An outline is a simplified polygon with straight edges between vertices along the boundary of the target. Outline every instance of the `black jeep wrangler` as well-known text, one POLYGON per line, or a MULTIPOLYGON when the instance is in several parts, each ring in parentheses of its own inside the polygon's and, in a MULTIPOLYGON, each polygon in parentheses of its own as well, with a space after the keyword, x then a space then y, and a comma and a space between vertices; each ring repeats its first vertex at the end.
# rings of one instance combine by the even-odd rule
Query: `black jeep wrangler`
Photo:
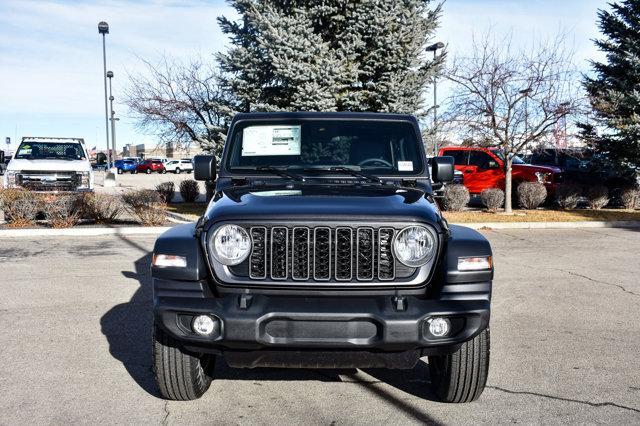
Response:
POLYGON ((159 237, 155 245, 152 266, 154 309, 154 372, 163 397, 182 401, 200 397, 212 383, 215 356, 222 356, 230 367, 353 368, 412 369, 422 357, 427 357, 433 394, 445 402, 471 402, 479 397, 486 383, 489 363, 489 321, 493 271, 491 246, 479 232, 447 224, 432 196, 432 187, 454 178, 452 157, 436 157, 431 160, 431 177, 416 118, 409 115, 362 113, 249 113, 234 116, 217 173, 214 156, 198 156, 193 160, 196 180, 216 180, 215 195, 198 223, 175 226, 159 237))

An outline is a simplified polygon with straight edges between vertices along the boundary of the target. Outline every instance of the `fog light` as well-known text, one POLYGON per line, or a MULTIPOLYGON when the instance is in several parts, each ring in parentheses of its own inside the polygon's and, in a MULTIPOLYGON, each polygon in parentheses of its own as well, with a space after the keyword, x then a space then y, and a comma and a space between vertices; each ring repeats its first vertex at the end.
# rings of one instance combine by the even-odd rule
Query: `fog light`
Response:
POLYGON ((450 321, 445 318, 433 318, 428 320, 429 326, 429 331, 433 336, 437 337, 441 337, 445 336, 449 333, 450 329, 450 321))
POLYGON ((219 329, 219 322, 217 319, 213 320, 210 316, 204 315, 200 315, 195 317, 192 323, 192 328, 194 332, 200 335, 204 336, 208 336, 212 334, 215 330, 219 329))

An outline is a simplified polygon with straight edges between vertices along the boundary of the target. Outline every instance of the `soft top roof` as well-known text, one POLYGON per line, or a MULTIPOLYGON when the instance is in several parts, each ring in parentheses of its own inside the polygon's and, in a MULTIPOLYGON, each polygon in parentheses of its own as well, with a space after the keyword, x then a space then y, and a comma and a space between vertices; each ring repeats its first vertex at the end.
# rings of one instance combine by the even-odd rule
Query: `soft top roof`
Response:
POLYGON ((246 120, 285 120, 308 119, 342 119, 365 120, 380 120, 409 121, 417 124, 417 120, 415 116, 408 114, 379 113, 373 112, 252 112, 250 113, 239 113, 234 116, 233 121, 246 120))

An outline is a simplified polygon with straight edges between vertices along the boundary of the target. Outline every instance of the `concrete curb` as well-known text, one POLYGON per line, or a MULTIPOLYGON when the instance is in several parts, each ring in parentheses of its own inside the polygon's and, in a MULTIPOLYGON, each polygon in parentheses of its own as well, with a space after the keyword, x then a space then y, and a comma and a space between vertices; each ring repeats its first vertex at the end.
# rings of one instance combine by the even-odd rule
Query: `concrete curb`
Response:
POLYGON ((68 236, 91 236, 114 235, 157 235, 171 228, 169 227, 144 227, 133 226, 129 227, 103 227, 81 228, 47 229, 8 229, 0 230, 0 238, 7 237, 25 237, 68 236))
POLYGON ((474 229, 565 229, 588 228, 640 228, 640 221, 578 221, 574 222, 498 222, 476 223, 457 223, 451 222, 449 223, 468 227, 474 229))
MULTIPOLYGON (((6 229, 0 230, 0 238, 5 237, 72 236, 91 236, 114 235, 158 235, 171 228, 167 226, 160 227, 122 226, 120 227, 102 227, 80 228, 51 229, 47 228, 25 229, 6 229)), ((450 223, 476 229, 562 229, 585 228, 640 228, 640 221, 581 221, 579 222, 498 222, 476 223, 450 223)), ((187 223, 187 222, 175 219, 175 223, 187 223)))

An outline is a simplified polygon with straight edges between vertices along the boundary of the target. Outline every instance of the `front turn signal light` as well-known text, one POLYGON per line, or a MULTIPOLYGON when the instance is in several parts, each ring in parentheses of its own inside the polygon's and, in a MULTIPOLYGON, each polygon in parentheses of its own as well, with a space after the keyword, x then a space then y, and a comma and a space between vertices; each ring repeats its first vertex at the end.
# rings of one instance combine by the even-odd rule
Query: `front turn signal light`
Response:
POLYGON ((458 271, 476 271, 491 270, 493 266, 492 261, 492 256, 483 256, 481 257, 470 257, 458 258, 458 265, 457 267, 458 271))
POLYGON ((152 264, 153 266, 162 267, 187 267, 187 261, 186 257, 182 256, 162 254, 153 254, 152 264))

